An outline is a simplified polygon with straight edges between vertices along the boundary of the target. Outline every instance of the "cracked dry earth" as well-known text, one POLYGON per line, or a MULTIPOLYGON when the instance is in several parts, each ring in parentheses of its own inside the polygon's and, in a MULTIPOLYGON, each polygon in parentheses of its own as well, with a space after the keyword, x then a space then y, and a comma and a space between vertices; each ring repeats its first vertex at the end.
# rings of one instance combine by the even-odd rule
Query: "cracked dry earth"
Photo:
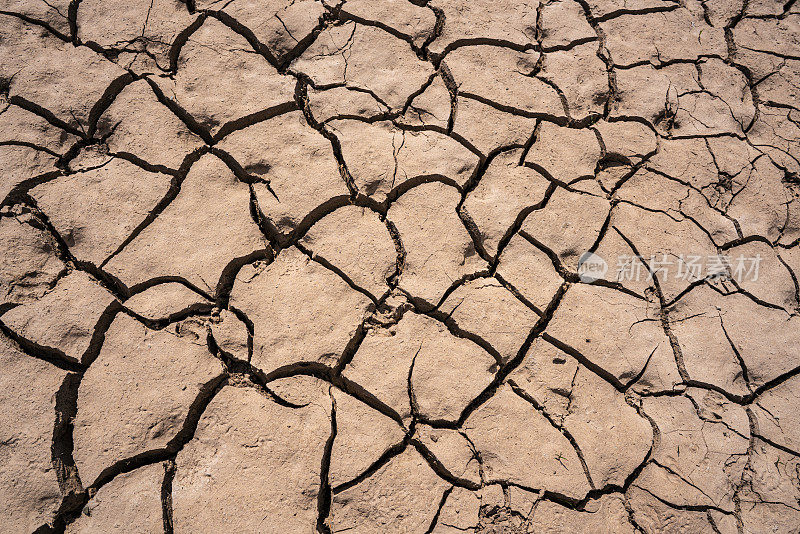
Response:
POLYGON ((798 533, 800 526, 800 2, 765 0, 346 0, 186 0, 0 0, 0 528, 3 532, 548 533, 798 533), (697 273, 681 262, 690 255, 759 257, 760 276, 739 280, 730 273, 697 273), (610 276, 593 281, 579 275, 579 259, 587 250, 608 261, 610 276), (646 276, 613 275, 615 260, 626 255, 646 276), (684 276, 658 268, 658 257, 668 257, 684 276))

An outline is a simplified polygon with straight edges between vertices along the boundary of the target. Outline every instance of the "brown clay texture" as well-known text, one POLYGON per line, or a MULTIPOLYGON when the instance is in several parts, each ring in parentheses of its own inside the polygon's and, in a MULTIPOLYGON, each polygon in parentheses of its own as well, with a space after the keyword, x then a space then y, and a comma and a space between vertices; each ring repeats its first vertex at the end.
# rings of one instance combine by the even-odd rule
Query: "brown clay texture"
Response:
POLYGON ((0 0, 0 531, 11 533, 415 533, 797 534, 800 524, 800 0, 0 0))

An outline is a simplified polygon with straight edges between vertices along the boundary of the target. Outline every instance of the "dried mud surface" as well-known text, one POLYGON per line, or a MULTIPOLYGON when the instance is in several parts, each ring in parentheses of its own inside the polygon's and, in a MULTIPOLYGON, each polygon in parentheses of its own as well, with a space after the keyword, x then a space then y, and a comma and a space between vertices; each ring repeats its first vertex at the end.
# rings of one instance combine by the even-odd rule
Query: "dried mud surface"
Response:
POLYGON ((800 2, 765 0, 264 0, 128 0, 0 0, 0 529, 5 532, 546 533, 797 533, 800 529, 800 2), (758 258, 759 275, 695 269, 695 259, 758 258), (587 250, 608 262, 609 276, 588 280, 581 259, 587 250))

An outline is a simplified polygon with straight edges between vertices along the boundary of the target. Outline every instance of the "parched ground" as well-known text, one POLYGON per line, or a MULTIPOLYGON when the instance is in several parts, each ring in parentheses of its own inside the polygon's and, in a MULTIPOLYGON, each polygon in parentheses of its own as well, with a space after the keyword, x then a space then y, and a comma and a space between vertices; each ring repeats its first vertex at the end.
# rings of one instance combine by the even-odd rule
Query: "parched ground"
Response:
POLYGON ((800 2, 763 0, 251 0, 0 0, 0 531, 90 533, 692 533, 800 533, 800 2))

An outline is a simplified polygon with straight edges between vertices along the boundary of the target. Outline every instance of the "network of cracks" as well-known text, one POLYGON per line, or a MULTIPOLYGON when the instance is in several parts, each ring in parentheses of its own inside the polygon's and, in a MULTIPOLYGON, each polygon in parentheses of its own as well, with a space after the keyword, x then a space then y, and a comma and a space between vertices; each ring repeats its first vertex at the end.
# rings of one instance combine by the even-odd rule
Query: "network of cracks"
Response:
POLYGON ((130 0, 0 0, 0 521, 7 532, 610 533, 796 533, 800 524, 800 3, 769 0, 263 0, 130 0))

